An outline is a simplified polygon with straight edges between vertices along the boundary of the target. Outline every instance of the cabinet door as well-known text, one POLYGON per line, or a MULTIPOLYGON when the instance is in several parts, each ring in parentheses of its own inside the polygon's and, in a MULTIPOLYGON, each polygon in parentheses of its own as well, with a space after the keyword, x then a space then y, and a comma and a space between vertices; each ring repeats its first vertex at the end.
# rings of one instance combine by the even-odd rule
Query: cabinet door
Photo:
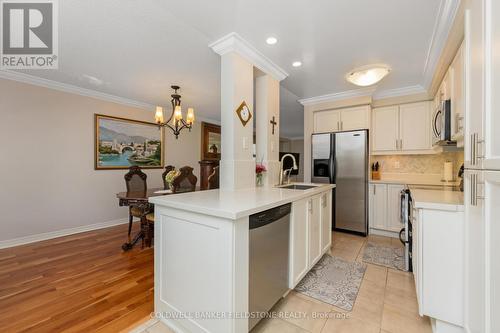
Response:
POLYGON ((321 223, 320 208, 320 196, 315 196, 309 200, 309 231, 309 267, 312 268, 316 262, 320 259, 321 253, 321 233, 320 229, 321 223))
POLYGON ((498 0, 486 0, 485 23, 486 33, 485 48, 486 46, 485 69, 486 86, 485 93, 486 100, 484 125, 485 123, 484 148, 484 169, 500 170, 500 69, 500 19, 500 4, 498 0))
POLYGON ((464 118, 465 93, 464 88, 464 74, 463 51, 463 44, 459 49, 454 59, 450 68, 451 80, 452 87, 451 92, 451 98, 452 116, 451 121, 452 139, 457 141, 457 146, 463 146, 464 118))
POLYGON ((388 214, 387 223, 387 230, 393 231, 398 233, 403 227, 401 219, 401 207, 400 194, 404 187, 403 185, 395 184, 388 184, 387 205, 387 216, 388 214))
POLYGON ((292 211, 290 231, 290 240, 289 277, 289 286, 292 290, 305 275, 308 271, 308 235, 307 231, 308 223, 308 199, 304 199, 292 203, 292 211))
POLYGON ((372 151, 394 151, 398 149, 399 129, 399 106, 390 106, 392 107, 373 108, 372 119, 372 136, 373 142, 372 151))
POLYGON ((330 191, 322 194, 321 199, 321 253, 327 252, 331 245, 332 233, 332 192, 330 191))
POLYGON ((465 12, 465 63, 466 71, 465 88, 466 94, 465 98, 466 102, 465 111, 465 130, 464 163, 467 168, 482 168, 482 160, 476 157, 483 155, 483 144, 481 142, 484 137, 483 133, 484 99, 484 41, 484 22, 483 18, 484 8, 484 0, 469 0, 467 3, 467 8, 465 12))
POLYGON ((313 118, 314 120, 314 133, 335 132, 340 130, 340 110, 328 110, 326 111, 322 111, 314 112, 313 118))
POLYGON ((370 218, 369 224, 370 228, 386 230, 387 226, 387 184, 370 184, 370 196, 369 205, 371 220, 370 218))
POLYGON ((365 105, 367 106, 362 106, 350 108, 342 109, 341 112, 341 117, 340 130, 344 131, 364 129, 370 129, 370 105, 365 105))
POLYGON ((424 150, 432 149, 431 142, 431 137, 430 106, 430 102, 422 102, 418 103, 413 103, 400 105, 400 147, 402 151, 424 150))

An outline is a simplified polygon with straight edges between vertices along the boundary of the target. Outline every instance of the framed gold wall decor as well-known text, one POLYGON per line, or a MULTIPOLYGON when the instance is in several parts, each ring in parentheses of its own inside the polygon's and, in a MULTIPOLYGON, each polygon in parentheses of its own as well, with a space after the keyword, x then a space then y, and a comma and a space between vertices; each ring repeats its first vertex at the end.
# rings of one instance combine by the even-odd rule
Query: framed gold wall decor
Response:
POLYGON ((164 131, 154 123, 97 114, 94 115, 95 129, 95 170, 123 169, 127 169, 131 166, 139 166, 143 168, 164 168, 164 131))
POLYGON ((221 127, 218 125, 202 122, 201 125, 201 129, 202 133, 201 138, 201 160, 220 160, 221 156, 221 127))

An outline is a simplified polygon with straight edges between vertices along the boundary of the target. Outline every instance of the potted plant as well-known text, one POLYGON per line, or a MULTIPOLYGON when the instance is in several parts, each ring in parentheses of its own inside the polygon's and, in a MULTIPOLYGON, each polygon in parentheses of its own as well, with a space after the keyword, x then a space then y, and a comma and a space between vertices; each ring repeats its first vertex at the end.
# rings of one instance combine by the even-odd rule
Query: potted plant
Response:
POLYGON ((267 170, 264 164, 260 163, 257 163, 256 166, 256 185, 258 186, 262 186, 263 184, 263 175, 267 170))

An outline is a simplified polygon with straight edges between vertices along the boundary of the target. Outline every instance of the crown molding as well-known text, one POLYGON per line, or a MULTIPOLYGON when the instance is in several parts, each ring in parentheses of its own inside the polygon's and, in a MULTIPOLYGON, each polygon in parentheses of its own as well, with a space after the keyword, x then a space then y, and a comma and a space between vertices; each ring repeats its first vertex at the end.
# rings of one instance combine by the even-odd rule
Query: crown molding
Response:
POLYGON ((419 85, 413 85, 415 86, 410 86, 392 89, 385 90, 378 92, 378 91, 373 94, 373 99, 376 100, 380 100, 382 99, 396 97, 412 95, 418 94, 427 93, 427 91, 423 86, 419 85))
POLYGON ((213 51, 221 56, 230 52, 236 52, 262 71, 274 77, 276 80, 281 81, 286 78, 289 74, 268 58, 259 51, 252 45, 235 32, 233 32, 226 35, 212 43, 208 45, 213 51))
POLYGON ((428 90, 432 82, 439 59, 445 46, 452 26, 459 8, 461 0, 441 0, 441 4, 439 10, 434 27, 424 66, 423 82, 422 86, 428 90))
POLYGON ((298 100, 298 102, 305 106, 310 105, 327 102, 342 100, 358 97, 372 96, 372 95, 377 87, 367 87, 369 88, 364 88, 352 90, 329 94, 313 97, 301 99, 298 100))
MULTIPOLYGON (((143 110, 153 112, 156 106, 151 104, 122 97, 72 85, 42 78, 22 73, 9 70, 0 70, 0 79, 5 79, 24 83, 64 92, 97 99, 143 110)), ((220 120, 218 120, 202 117, 196 115, 197 120, 203 121, 220 125, 220 120)))

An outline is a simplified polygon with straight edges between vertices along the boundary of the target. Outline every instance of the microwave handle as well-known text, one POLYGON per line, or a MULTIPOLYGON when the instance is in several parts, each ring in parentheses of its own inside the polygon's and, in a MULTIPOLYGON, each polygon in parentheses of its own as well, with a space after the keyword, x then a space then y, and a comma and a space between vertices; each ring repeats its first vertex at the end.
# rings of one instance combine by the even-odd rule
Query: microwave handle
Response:
POLYGON ((433 121, 433 130, 435 137, 439 138, 441 134, 438 132, 437 125, 438 120, 439 116, 442 112, 443 111, 439 110, 435 113, 433 121))

